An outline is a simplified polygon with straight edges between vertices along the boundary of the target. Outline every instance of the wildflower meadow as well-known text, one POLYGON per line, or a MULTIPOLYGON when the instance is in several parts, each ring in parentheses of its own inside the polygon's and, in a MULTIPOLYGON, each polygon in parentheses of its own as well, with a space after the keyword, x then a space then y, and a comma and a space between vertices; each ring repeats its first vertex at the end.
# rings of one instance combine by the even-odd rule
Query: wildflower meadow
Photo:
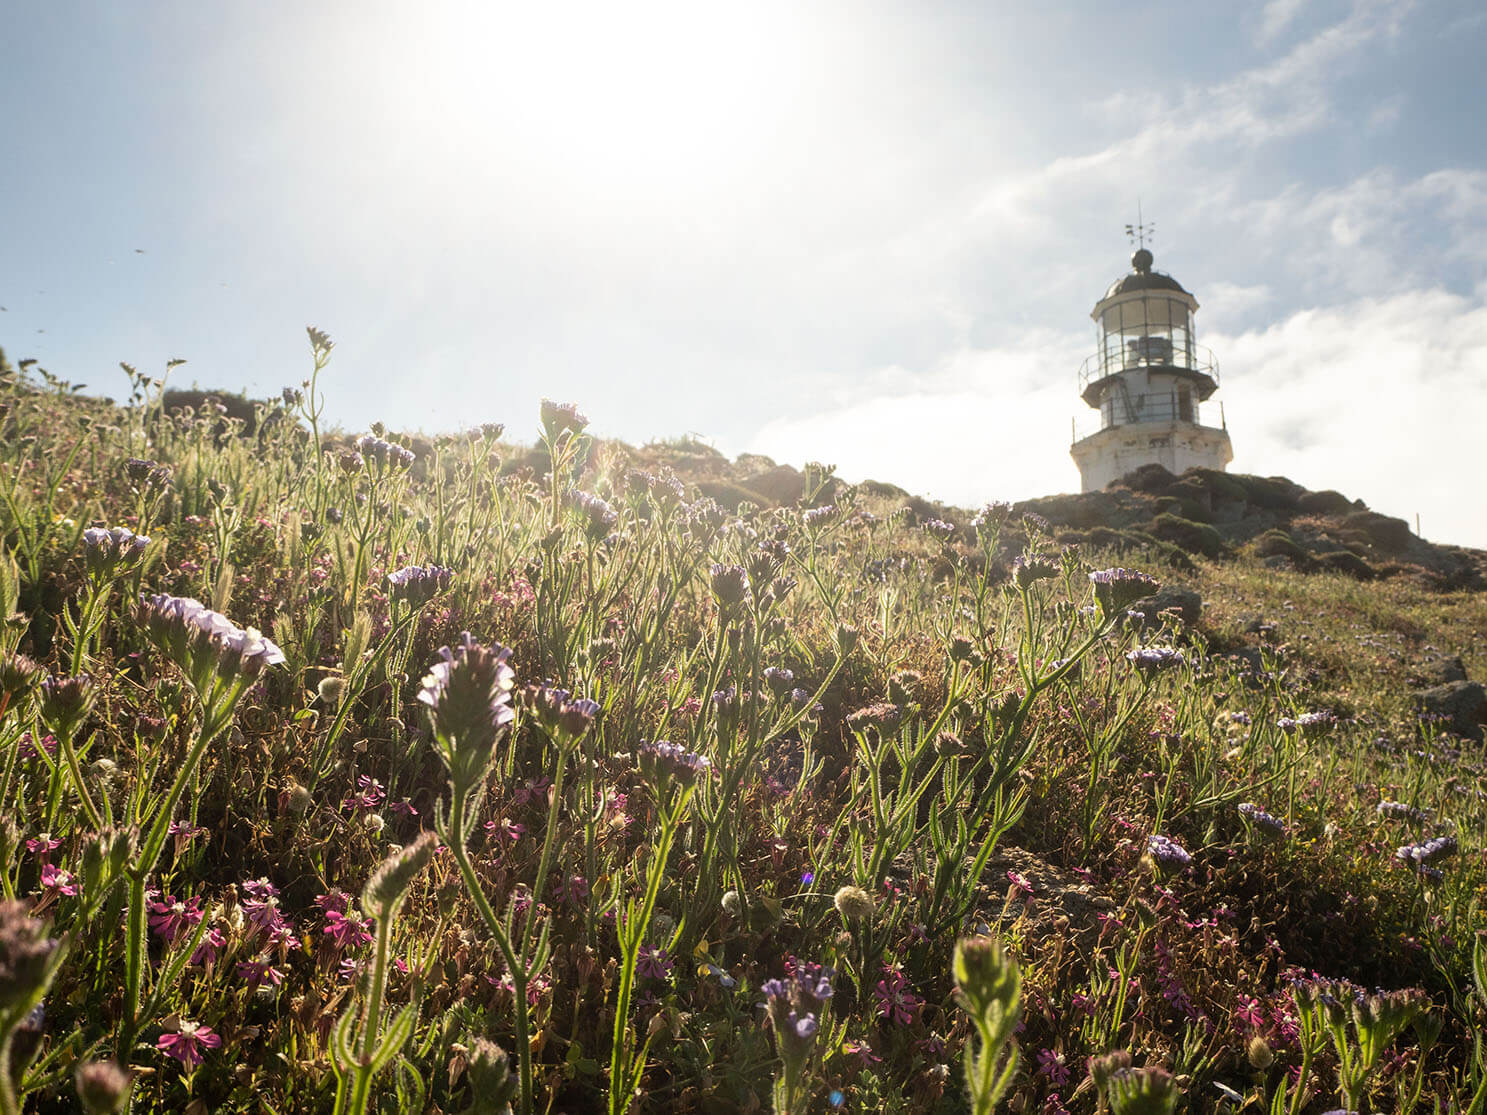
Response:
POLYGON ((1220 561, 1069 541, 1039 515, 1002 504, 932 513, 813 465, 786 499, 709 497, 674 445, 634 448, 593 438, 578 407, 545 401, 539 413, 441 436, 326 428, 325 394, 345 390, 326 335, 315 329, 299 384, 241 414, 214 399, 170 409, 160 378, 128 369, 123 403, 89 397, 28 362, 0 371, 0 1115, 22 1112, 967 1112, 1487 1112, 1487 966, 1482 749, 1402 697, 1410 664, 1438 649, 1487 668, 1482 593, 1275 569, 1242 552, 1220 561), (1203 594, 1201 616, 1162 608, 1159 590, 1176 583, 1203 594))

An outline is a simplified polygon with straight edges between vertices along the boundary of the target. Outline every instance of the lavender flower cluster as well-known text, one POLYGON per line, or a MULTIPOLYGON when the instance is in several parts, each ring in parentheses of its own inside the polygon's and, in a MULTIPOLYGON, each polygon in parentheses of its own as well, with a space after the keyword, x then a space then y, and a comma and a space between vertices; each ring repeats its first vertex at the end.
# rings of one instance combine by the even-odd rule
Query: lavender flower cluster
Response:
POLYGON ((584 520, 585 533, 592 539, 601 540, 609 536, 613 531, 619 519, 618 513, 607 501, 596 495, 574 488, 568 492, 571 504, 584 520))
POLYGON ((198 665, 209 664, 224 674, 255 677, 268 666, 283 663, 286 659, 280 648, 256 629, 239 627, 225 616, 208 608, 195 599, 156 594, 145 598, 141 606, 141 622, 149 638, 179 665, 195 676, 198 665))
POLYGON ((1455 854, 1459 847, 1458 842, 1454 836, 1444 835, 1429 840, 1402 846, 1396 850, 1395 858, 1403 864, 1421 875, 1436 880, 1441 880, 1445 876, 1434 864, 1455 854))
POLYGON ((815 1037, 820 1028, 820 1015, 833 995, 832 978, 835 971, 819 964, 793 961, 787 979, 770 979, 761 986, 766 998, 766 1008, 784 1060, 799 1064, 809 1056, 815 1037))
POLYGON ((105 528, 91 527, 83 531, 82 540, 85 550, 85 562, 90 573, 103 574, 121 566, 132 564, 143 555, 151 540, 148 536, 134 533, 126 527, 105 528))
POLYGON ((1148 852, 1154 862, 1162 869, 1172 871, 1181 871, 1192 864, 1191 854, 1169 837, 1163 834, 1153 834, 1148 840, 1148 852))
POLYGON ((707 773, 711 765, 707 758, 667 741, 642 742, 638 749, 638 758, 641 769, 657 782, 674 781, 683 786, 690 786, 707 773))
POLYGON ((1091 572, 1089 576, 1097 602, 1104 616, 1109 617, 1118 614, 1136 602, 1155 594, 1161 587, 1158 582, 1147 574, 1118 567, 1091 572))
POLYGON ((1305 713, 1295 718, 1284 717, 1277 720, 1277 727, 1283 732, 1289 735, 1300 731, 1304 736, 1313 737, 1323 734, 1335 726, 1337 722, 1336 716, 1329 711, 1322 710, 1305 713))
POLYGON ((368 434, 359 438, 356 443, 356 449, 364 458, 380 468, 397 467, 404 468, 411 467, 417 456, 407 448, 388 441, 378 436, 368 434))
POLYGON ((453 582, 453 572, 451 568, 431 564, 427 566, 410 565, 397 570, 387 576, 393 599, 408 601, 416 608, 427 602, 440 592, 447 590, 453 582))
POLYGON ((1285 824, 1278 818, 1266 811, 1257 804, 1250 802, 1238 804, 1237 810, 1246 822, 1270 835, 1280 837, 1285 835, 1287 831, 1285 824))
POLYGON ((1141 674, 1149 676, 1182 666, 1185 662, 1185 657, 1181 651, 1170 647, 1143 647, 1128 652, 1126 658, 1141 674))
POLYGON ((1377 814, 1381 817, 1404 820, 1414 823, 1422 823, 1428 819, 1429 814, 1425 811, 1401 801, 1385 800, 1379 802, 1376 808, 1377 814))
POLYGON ((544 398, 540 405, 540 421, 546 433, 551 439, 565 432, 576 434, 582 432, 589 423, 589 419, 578 411, 576 404, 570 403, 560 404, 544 398))

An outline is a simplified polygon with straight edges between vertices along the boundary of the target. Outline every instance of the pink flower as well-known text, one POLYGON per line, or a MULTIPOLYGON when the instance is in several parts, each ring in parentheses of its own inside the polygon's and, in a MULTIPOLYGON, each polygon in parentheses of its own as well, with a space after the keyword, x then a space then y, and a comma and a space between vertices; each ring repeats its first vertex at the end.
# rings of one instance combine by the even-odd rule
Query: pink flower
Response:
POLYGON ((512 822, 507 818, 502 818, 498 821, 493 819, 485 823, 484 828, 498 843, 516 843, 526 831, 526 826, 512 822))
POLYGON ((157 1041, 157 1048, 178 1060, 185 1069, 192 1070, 204 1062, 201 1048, 214 1049, 221 1046, 223 1040, 206 1026, 182 1020, 176 1033, 163 1033, 157 1041))
POLYGON ((1038 1067, 1038 1072, 1049 1080, 1051 1084, 1058 1086, 1066 1084, 1069 1079, 1069 1073, 1063 1054, 1051 1049, 1039 1050, 1037 1055, 1038 1067))
POLYGON ((665 981, 669 979, 673 962, 665 949, 657 949, 647 945, 641 945, 637 960, 637 972, 641 978, 665 981))
POLYGON ((354 916, 329 910, 326 914, 327 924, 323 932, 333 941, 337 948, 342 949, 367 944, 373 940, 370 930, 372 919, 360 919, 354 916))
POLYGON ((213 926, 206 930, 191 957, 190 962, 193 966, 204 967, 213 967, 226 945, 226 937, 219 928, 213 926))
POLYGON ((903 973, 897 969, 884 967, 884 977, 875 986, 874 993, 878 1000, 880 1016, 902 1024, 910 1023, 918 1010, 923 1004, 923 1000, 913 993, 903 973))
POLYGON ((273 964, 269 957, 261 954, 252 961, 239 962, 236 966, 236 974, 247 983, 251 989, 265 983, 275 986, 282 984, 284 976, 273 964))
POLYGON ((194 897, 184 902, 166 894, 162 900, 148 902, 148 927, 169 946, 182 931, 188 931, 198 925, 204 916, 200 898, 194 897))
POLYGON ((395 802, 391 803, 388 807, 390 811, 404 816, 418 816, 418 810, 414 807, 409 799, 405 798, 395 802))
POLYGON ((349 907, 351 897, 348 893, 338 889, 334 889, 314 898, 313 901, 326 913, 334 912, 344 914, 349 907))
POLYGON ((559 902, 576 907, 582 905, 587 899, 590 892, 589 884, 583 876, 573 875, 564 880, 561 880, 555 888, 555 897, 559 902))
POLYGON ((1014 870, 1008 870, 1007 875, 1008 878, 1016 889, 1031 898, 1034 894, 1033 886, 1027 878, 1014 870))
POLYGON ((42 888, 47 891, 49 897, 55 897, 59 895, 70 896, 76 896, 79 890, 75 877, 72 873, 50 864, 45 864, 42 869, 40 881, 42 888))
POLYGON ((550 778, 542 777, 534 779, 528 779, 515 792, 513 800, 516 805, 524 805, 531 801, 539 801, 545 804, 547 797, 547 791, 551 784, 550 778))
POLYGON ((382 803, 385 798, 385 790, 380 781, 364 775, 357 778, 358 793, 345 799, 342 804, 342 809, 373 809, 382 803))
POLYGON ((43 832, 36 838, 28 839, 25 844, 28 851, 46 860, 52 852, 61 846, 62 842, 59 838, 54 838, 48 833, 43 832))

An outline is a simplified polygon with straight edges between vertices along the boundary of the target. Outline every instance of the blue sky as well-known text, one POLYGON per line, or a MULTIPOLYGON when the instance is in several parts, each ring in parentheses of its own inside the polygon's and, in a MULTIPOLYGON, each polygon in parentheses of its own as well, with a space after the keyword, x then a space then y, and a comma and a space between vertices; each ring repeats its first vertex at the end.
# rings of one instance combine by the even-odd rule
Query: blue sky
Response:
POLYGON ((376 421, 433 432, 494 420, 529 438, 541 396, 578 401, 599 433, 636 443, 695 432, 726 452, 834 462, 849 479, 877 478, 963 505, 1077 489, 1069 422, 1095 418, 1075 394, 1075 370, 1096 344, 1089 309, 1130 256, 1121 228, 1141 209, 1156 226, 1155 259, 1199 298, 1198 339, 1216 352, 1237 470, 1289 477, 1412 519, 1433 539, 1487 546, 1480 435, 1487 412, 1487 11, 1475 0, 1399 3, 1287 0, 1250 4, 1038 4, 629 0, 625 3, 317 2, 89 4, 19 0, 0 15, 8 62, 1 70, 0 346, 94 390, 123 395, 122 359, 149 371, 183 356, 173 382, 273 394, 307 374, 306 324, 328 330, 338 345, 325 385, 332 417, 350 430, 376 421))

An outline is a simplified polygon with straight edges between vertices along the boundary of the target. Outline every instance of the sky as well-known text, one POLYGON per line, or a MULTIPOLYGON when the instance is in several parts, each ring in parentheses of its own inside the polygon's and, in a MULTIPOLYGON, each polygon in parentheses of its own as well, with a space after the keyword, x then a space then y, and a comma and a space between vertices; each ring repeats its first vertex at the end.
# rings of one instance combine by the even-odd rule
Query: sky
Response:
POLYGON ((128 395, 121 360, 156 374, 181 357, 170 383, 274 395, 309 374, 309 324, 337 342, 323 385, 330 419, 352 432, 375 422, 432 433, 503 421, 515 440, 534 439, 540 398, 577 402, 598 434, 634 443, 696 435, 725 453, 833 463, 846 479, 879 479, 962 507, 1079 489, 1068 442, 1099 419, 1077 396, 1076 371, 1098 343, 1090 309, 1129 263, 1126 223, 1153 223, 1156 264, 1197 296, 1196 338, 1217 356, 1221 410, 1235 447, 1231 471, 1287 476, 1419 523, 1427 539, 1487 547, 1483 441, 1487 423, 1487 11, 1478 0, 1275 0, 1246 4, 832 0, 545 2, 407 0, 95 3, 13 0, 0 15, 7 56, 0 73, 0 347, 100 394, 128 395))

